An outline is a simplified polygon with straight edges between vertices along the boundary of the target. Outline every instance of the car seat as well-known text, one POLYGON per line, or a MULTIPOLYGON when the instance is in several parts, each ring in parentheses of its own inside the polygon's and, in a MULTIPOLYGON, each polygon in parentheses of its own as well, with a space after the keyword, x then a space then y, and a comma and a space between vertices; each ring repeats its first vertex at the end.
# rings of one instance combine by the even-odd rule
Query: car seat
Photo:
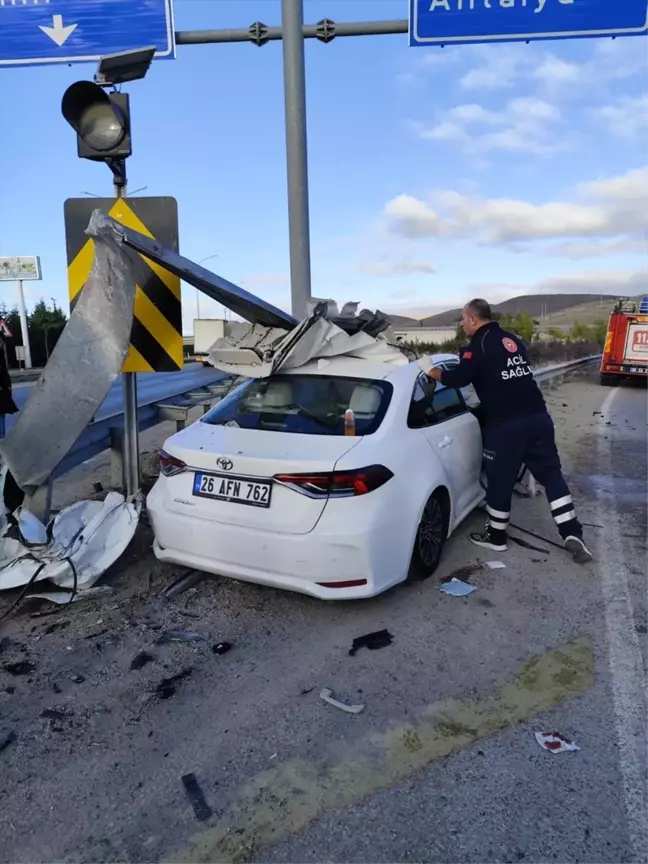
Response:
POLYGON ((372 421, 380 407, 382 399, 382 394, 377 388, 365 385, 356 385, 352 393, 349 403, 348 408, 353 411, 356 421, 361 420, 372 421))

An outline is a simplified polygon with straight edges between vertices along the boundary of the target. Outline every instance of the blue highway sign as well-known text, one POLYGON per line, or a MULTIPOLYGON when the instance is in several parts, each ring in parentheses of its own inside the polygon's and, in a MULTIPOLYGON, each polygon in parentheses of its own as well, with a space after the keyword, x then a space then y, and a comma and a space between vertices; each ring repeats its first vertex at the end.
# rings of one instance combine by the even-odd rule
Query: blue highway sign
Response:
POLYGON ((156 46, 156 58, 174 58, 175 52, 172 0, 0 0, 0 66, 18 66, 95 61, 105 55, 142 47, 156 46))
POLYGON ((409 46, 446 45, 457 43, 476 43, 641 35, 648 33, 648 0, 410 0, 409 46))

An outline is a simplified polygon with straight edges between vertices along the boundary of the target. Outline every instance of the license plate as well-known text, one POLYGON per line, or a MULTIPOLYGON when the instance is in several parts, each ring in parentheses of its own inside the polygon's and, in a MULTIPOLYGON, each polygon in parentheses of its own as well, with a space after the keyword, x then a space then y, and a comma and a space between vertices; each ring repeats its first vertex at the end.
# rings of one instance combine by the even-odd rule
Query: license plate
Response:
POLYGON ((252 480, 242 477, 197 473, 194 475, 193 494, 195 496, 265 508, 270 507, 272 485, 270 481, 262 481, 252 480))

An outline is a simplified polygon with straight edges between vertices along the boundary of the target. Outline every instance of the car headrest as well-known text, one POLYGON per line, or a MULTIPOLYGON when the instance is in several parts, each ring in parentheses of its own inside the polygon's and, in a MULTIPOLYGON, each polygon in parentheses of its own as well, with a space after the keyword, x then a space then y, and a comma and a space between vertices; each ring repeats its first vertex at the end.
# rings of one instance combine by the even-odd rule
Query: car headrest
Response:
POLYGON ((351 396, 349 404, 349 409, 353 410, 355 414, 367 414, 374 415, 379 409, 382 397, 380 391, 374 387, 365 385, 356 385, 351 396))
POLYGON ((271 381, 268 386, 263 398, 263 410, 276 409, 283 409, 289 407, 293 404, 293 398, 292 387, 290 383, 285 381, 271 381))

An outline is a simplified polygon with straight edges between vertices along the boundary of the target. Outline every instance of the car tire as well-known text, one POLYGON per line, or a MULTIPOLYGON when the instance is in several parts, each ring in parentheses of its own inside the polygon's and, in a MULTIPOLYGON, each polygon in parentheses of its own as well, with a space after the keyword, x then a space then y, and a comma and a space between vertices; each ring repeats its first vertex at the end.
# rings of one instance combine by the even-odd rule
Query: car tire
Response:
POLYGON ((449 517, 449 504, 446 496, 437 490, 426 502, 416 534, 408 575, 406 582, 419 582, 431 577, 437 568, 440 561, 444 544, 447 537, 449 517))
POLYGON ((600 384, 603 386, 619 386, 620 382, 620 377, 616 375, 604 373, 600 375, 600 384))

